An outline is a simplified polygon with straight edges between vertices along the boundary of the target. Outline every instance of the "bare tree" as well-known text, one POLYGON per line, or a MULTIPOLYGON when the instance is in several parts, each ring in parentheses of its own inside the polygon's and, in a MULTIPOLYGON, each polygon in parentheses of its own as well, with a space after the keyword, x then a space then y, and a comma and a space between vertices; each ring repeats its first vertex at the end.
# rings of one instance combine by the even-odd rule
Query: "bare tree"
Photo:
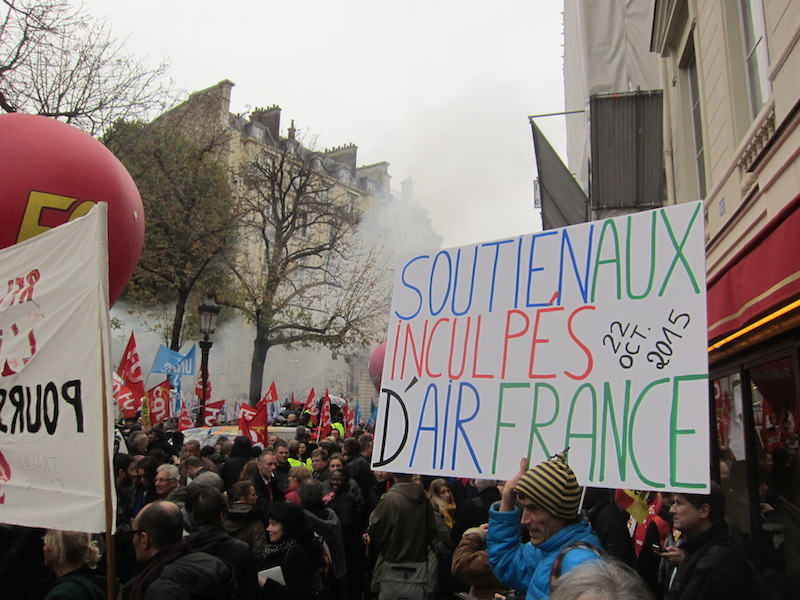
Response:
POLYGON ((152 67, 128 53, 111 36, 107 20, 92 18, 65 0, 0 0, 0 109, 6 112, 20 112, 44 115, 68 122, 94 135, 104 132, 115 120, 143 118, 152 111, 161 111, 171 99, 170 85, 162 82, 168 66, 164 63, 152 67))
POLYGON ((249 401, 254 405, 261 396, 263 374, 268 351, 274 346, 324 346, 337 354, 351 355, 383 335, 389 299, 388 271, 380 245, 359 235, 358 228, 361 212, 356 198, 337 185, 339 164, 317 153, 308 151, 291 139, 282 141, 278 147, 268 147, 244 164, 237 177, 245 215, 241 251, 232 265, 235 276, 235 286, 223 302, 238 309, 255 327, 249 395, 249 401))
POLYGON ((137 268, 125 292, 124 299, 145 312, 142 322, 155 323, 153 327, 173 350, 178 350, 184 340, 187 321, 192 334, 192 318, 187 319, 187 306, 204 298, 207 292, 224 288, 231 274, 224 259, 226 254, 233 251, 238 223, 238 212, 228 181, 228 172, 218 161, 216 152, 227 144, 228 137, 224 131, 209 126, 203 139, 188 138, 174 122, 162 120, 150 124, 118 122, 108 133, 108 147, 120 158, 137 184, 148 218, 144 248, 137 268), (165 319, 167 311, 171 312, 171 319, 165 319))

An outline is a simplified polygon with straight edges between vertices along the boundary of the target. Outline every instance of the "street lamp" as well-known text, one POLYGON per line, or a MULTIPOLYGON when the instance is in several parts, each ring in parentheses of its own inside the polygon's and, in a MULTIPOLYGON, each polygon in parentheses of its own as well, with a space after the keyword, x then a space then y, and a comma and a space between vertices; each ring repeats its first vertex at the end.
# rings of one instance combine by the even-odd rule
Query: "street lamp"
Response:
POLYGON ((208 365, 210 350, 213 344, 210 340, 210 336, 215 330, 216 320, 220 310, 220 306, 215 302, 215 298, 213 294, 209 294, 206 299, 198 308, 200 324, 200 330, 203 335, 203 340, 199 342, 201 353, 202 396, 197 416, 197 426, 202 426, 203 423, 202 418, 204 407, 208 397, 208 365))

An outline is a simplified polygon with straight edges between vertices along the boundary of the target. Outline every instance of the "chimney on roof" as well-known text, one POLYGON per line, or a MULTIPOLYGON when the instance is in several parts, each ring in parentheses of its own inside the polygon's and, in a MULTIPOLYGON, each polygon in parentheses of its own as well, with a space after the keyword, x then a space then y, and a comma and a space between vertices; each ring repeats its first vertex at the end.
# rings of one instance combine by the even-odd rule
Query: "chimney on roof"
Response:
POLYGON ((219 81, 217 85, 221 91, 222 107, 222 113, 226 119, 230 110, 230 104, 231 100, 232 88, 235 84, 229 80, 225 79, 226 80, 219 81))
POLYGON ((251 120, 262 124, 269 133, 273 142, 279 141, 281 108, 276 105, 266 108, 256 107, 251 114, 251 120))
POLYGON ((401 184, 401 198, 403 202, 410 203, 413 201, 413 180, 410 178, 402 181, 401 184))
POLYGON ((325 151, 325 155, 331 159, 347 166, 353 175, 355 175, 357 160, 357 146, 352 144, 338 147, 325 151))

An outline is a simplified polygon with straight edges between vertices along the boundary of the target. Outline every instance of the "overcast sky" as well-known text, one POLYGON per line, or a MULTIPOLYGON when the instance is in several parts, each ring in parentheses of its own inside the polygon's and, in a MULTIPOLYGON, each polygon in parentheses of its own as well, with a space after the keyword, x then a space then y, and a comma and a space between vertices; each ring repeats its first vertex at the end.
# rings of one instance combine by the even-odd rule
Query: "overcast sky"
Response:
MULTIPOLYGON (((527 115, 563 111, 562 36, 562 2, 555 0, 499 0, 490 3, 473 0, 352 0, 257 1, 159 0, 87 0, 85 5, 92 14, 109 17, 115 37, 126 40, 129 50, 154 62, 167 58, 175 85, 189 93, 228 79, 234 82, 232 111, 276 104, 282 108, 282 134, 293 119, 300 133, 324 148, 353 143, 359 147, 358 165, 388 161, 394 190, 407 178, 413 179, 415 198, 428 211, 445 248, 540 230, 540 218, 533 206, 534 152, 527 115)), ((537 121, 558 148, 563 147, 563 120, 551 118, 537 121)))

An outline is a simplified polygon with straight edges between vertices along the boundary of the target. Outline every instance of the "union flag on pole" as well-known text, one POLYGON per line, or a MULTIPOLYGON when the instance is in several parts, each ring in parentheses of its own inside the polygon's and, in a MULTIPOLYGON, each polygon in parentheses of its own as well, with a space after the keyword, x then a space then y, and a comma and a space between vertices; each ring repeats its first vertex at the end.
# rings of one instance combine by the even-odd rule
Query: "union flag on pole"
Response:
POLYGON ((308 400, 303 408, 303 412, 307 411, 312 417, 316 417, 319 413, 319 408, 314 400, 314 388, 312 388, 308 395, 308 400))
POLYGON ((142 406, 142 400, 136 398, 128 386, 126 386, 123 379, 115 372, 112 376, 112 385, 114 397, 118 403, 119 409, 125 419, 131 419, 136 417, 136 411, 142 406))
POLYGON ((331 425, 332 421, 331 418, 330 399, 328 389, 326 389, 325 395, 322 400, 320 410, 320 418, 317 430, 317 442, 321 437, 325 437, 329 435, 331 431, 331 425))
POLYGON ((220 400, 215 402, 206 402, 203 407, 202 412, 202 425, 206 427, 211 427, 217 425, 218 416, 224 406, 225 400, 220 400))
POLYGON ((194 425, 192 421, 187 408, 186 404, 182 399, 181 404, 180 416, 178 426, 178 431, 183 431, 187 429, 192 428, 194 425))
POLYGON ((276 388, 275 382, 273 381, 270 386, 268 390, 262 397, 257 404, 256 408, 279 400, 276 388))
POLYGON ((239 422, 238 422, 240 434, 249 437, 254 445, 258 445, 263 448, 266 447, 268 438, 267 429, 267 403, 259 402, 259 406, 256 408, 243 404, 240 410, 239 422))
POLYGON ((240 429, 243 422, 249 422, 253 417, 257 411, 257 409, 247 404, 243 404, 240 406, 238 418, 240 429))
POLYGON ((279 399, 278 394, 276 389, 276 385, 273 380, 267 393, 267 402, 277 402, 279 399))
POLYGON ((134 412, 138 409, 145 394, 144 381, 139 357, 134 334, 132 330, 128 343, 119 364, 117 373, 138 403, 134 408, 134 412))
POLYGON ((348 401, 343 407, 343 414, 345 423, 345 437, 352 437, 355 426, 355 412, 350 407, 348 401))
POLYGON ((154 426, 164 421, 169 415, 170 391, 171 387, 169 377, 166 380, 147 391, 146 396, 148 404, 149 422, 149 426, 154 426))
MULTIPOLYGON (((197 376, 196 383, 195 392, 198 399, 203 399, 203 383, 202 378, 203 370, 202 365, 197 376)), ((211 381, 210 374, 206 373, 206 388, 207 392, 205 400, 207 404, 211 400, 212 396, 212 386, 211 381)))

